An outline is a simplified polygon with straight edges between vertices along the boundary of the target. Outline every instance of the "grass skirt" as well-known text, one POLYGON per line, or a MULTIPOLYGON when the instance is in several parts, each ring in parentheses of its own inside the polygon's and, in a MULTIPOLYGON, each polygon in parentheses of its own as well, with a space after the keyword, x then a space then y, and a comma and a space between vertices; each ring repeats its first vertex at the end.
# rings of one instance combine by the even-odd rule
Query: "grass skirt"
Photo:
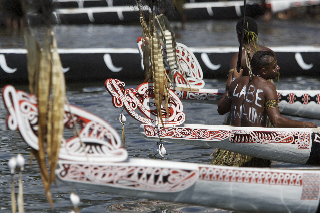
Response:
MULTIPOLYGON (((212 161, 213 166, 214 165, 230 166, 241 167, 270 167, 271 165, 271 161, 269 160, 254 157, 242 154, 229 151, 220 149, 216 149, 213 153, 214 157, 212 161)), ((228 113, 224 122, 224 124, 230 124, 230 113, 228 113)))

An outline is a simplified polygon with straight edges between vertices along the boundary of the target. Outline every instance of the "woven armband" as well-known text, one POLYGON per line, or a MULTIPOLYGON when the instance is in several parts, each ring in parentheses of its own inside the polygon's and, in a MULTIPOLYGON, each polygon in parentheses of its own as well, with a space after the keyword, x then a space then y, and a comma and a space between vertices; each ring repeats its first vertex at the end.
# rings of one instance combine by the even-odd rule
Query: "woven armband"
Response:
POLYGON ((269 100, 265 102, 265 109, 274 108, 274 107, 278 107, 278 104, 276 100, 269 100))

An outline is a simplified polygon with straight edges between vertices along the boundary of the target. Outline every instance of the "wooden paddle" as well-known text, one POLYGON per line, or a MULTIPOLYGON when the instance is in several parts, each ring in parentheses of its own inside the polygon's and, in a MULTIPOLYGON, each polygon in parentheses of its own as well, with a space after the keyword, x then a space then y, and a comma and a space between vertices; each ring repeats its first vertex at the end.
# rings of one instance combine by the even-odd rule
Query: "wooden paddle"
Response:
POLYGON ((244 0, 243 18, 243 21, 241 33, 241 38, 240 40, 239 51, 237 65, 237 72, 240 72, 241 67, 242 51, 243 42, 244 30, 245 21, 246 5, 246 0, 244 0))

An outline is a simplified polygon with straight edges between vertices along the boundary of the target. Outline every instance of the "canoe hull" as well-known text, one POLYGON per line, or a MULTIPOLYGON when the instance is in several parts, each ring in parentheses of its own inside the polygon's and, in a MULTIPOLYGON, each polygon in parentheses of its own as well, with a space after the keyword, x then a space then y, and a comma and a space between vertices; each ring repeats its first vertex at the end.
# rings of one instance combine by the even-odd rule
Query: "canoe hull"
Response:
POLYGON ((235 127, 224 125, 206 125, 186 124, 181 127, 168 127, 159 129, 153 125, 140 125, 143 130, 142 135, 150 139, 159 140, 159 136, 163 141, 206 147, 219 148, 256 157, 290 163, 320 165, 319 150, 320 134, 310 129, 294 128, 296 129, 274 128, 261 128, 235 127))
MULTIPOLYGON (((139 52, 136 48, 103 48, 67 49, 59 48, 59 52, 62 64, 64 68, 67 82, 77 82, 100 81, 101 79, 114 78, 122 80, 144 80, 144 74, 141 65, 141 58, 139 52)), ((275 52, 281 68, 281 77, 294 77, 298 76, 319 77, 319 72, 318 67, 320 67, 320 48, 316 47, 305 46, 295 47, 288 46, 286 47, 271 47, 275 52)), ((229 61, 227 58, 231 59, 234 53, 239 49, 235 47, 222 47, 218 48, 190 48, 197 59, 202 69, 204 79, 208 79, 217 78, 226 79, 227 71, 229 68, 229 61)), ((0 69, 1 75, 0 84, 24 83, 28 82, 27 73, 27 61, 25 49, 2 49, 0 52, 0 69)))
POLYGON ((78 188, 82 188, 113 194, 175 202, 186 203, 232 210, 250 212, 316 212, 319 201, 320 172, 313 170, 289 170, 227 167, 199 164, 140 159, 132 159, 127 162, 119 163, 102 163, 98 164, 64 161, 59 161, 59 168, 56 173, 59 179, 65 183, 78 188), (174 174, 172 171, 179 174, 181 178, 179 181, 186 184, 182 188, 172 183, 175 181, 169 177, 174 174), (114 168, 120 168, 123 172, 119 175, 114 173, 114 168), (82 173, 84 178, 73 176, 76 169, 78 174, 82 173), (159 179, 153 179, 155 170, 160 171, 158 174, 159 179), (167 181, 161 182, 157 181, 164 176, 167 181), (107 173, 111 178, 104 178, 107 173), (93 179, 92 174, 97 174, 93 179), (140 172, 131 172, 134 170, 140 172))

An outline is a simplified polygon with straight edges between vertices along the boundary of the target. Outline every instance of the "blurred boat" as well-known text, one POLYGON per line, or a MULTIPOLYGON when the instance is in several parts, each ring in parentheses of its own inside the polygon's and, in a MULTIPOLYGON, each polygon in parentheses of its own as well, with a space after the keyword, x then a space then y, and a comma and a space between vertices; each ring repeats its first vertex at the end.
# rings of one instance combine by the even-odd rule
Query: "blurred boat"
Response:
MULTIPOLYGON (((100 1, 98 0, 58 0, 54 1, 56 8, 54 19, 58 24, 86 24, 90 23, 95 24, 118 24, 139 23, 139 12, 135 0, 100 1)), ((199 1, 187 0, 184 6, 187 21, 218 19, 237 19, 243 16, 243 1, 199 1)), ((265 2, 261 1, 247 1, 246 10, 246 15, 248 16, 255 17, 263 15, 266 7, 272 14, 280 12, 296 7, 309 6, 320 4, 320 0, 315 0, 311 1, 307 0, 266 0, 265 2)), ((166 14, 170 21, 179 21, 181 16, 175 11, 171 11, 166 14)), ((144 6, 143 10, 147 15, 149 8, 144 6)))
MULTIPOLYGON (((51 17, 52 24, 56 24, 73 25, 77 24, 81 25, 86 24, 139 24, 140 20, 139 11, 135 0, 116 0, 118 1, 108 0, 104 1, 100 0, 55 0, 53 3, 55 10, 51 17)), ((184 5, 184 12, 188 21, 220 19, 237 19, 243 16, 243 1, 195 1, 189 0, 184 5)), ((246 10, 246 16, 256 17, 261 16, 265 13, 266 9, 273 14, 297 7, 318 5, 320 4, 320 0, 315 0, 311 1, 307 0, 276 0, 254 1, 247 1, 246 10)), ((170 21, 180 21, 180 16, 176 10, 175 11, 171 5, 170 11, 166 15, 170 21)), ((37 13, 29 13, 29 22, 34 25, 42 23, 37 13)), ((146 19, 148 19, 149 7, 143 5, 142 11, 145 15, 146 19)), ((5 22, 6 17, 5 14, 0 14, 0 25, 5 25, 6 21, 5 22)))
MULTIPOLYGON (((54 11, 56 23, 63 24, 118 24, 139 23, 139 10, 136 4, 134 3, 121 6, 98 6, 99 1, 96 1, 97 3, 95 7, 92 1, 79 1, 82 2, 78 7, 58 8, 54 11)), ((211 19, 236 19, 242 16, 243 5, 243 1, 224 1, 222 2, 208 2, 186 3, 184 5, 185 14, 188 21, 211 19)), ((255 16, 262 15, 262 9, 258 4, 254 3, 253 4, 249 3, 247 6, 247 15, 255 16)), ((174 10, 166 14, 170 21, 179 21, 181 16, 174 10)), ((141 10, 146 14, 145 17, 148 17, 149 7, 145 6, 141 10)))
MULTIPOLYGON (((61 49, 60 47, 59 51, 67 82, 78 82, 101 81, 102 79, 113 78, 124 80, 144 80, 144 75, 141 64, 141 59, 139 52, 136 48, 87 48, 61 49)), ((278 60, 278 64, 281 68, 280 72, 282 77, 294 77, 298 76, 319 77, 320 57, 320 47, 308 46, 285 46, 281 47, 269 47, 275 51, 278 60)), ((206 48, 194 47, 189 48, 196 58, 203 73, 203 79, 226 79, 228 73, 230 61, 234 53, 238 51, 238 47, 210 47, 206 48)), ((0 49, 0 71, 1 73, 0 84, 24 83, 28 82, 27 73, 27 61, 25 49, 0 49)))

